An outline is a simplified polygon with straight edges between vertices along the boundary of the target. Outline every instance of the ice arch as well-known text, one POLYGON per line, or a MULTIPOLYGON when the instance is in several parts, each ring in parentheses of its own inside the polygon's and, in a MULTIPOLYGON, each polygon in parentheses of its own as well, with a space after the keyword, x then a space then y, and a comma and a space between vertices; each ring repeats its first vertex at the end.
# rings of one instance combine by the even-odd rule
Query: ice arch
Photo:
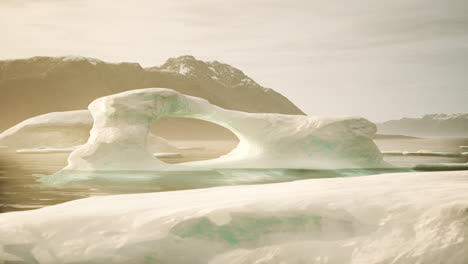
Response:
POLYGON ((206 100, 182 94, 173 90, 162 88, 146 88, 148 89, 133 90, 96 99, 88 107, 94 119, 94 123, 87 143, 73 152, 69 157, 67 170, 151 170, 209 168, 313 168, 322 169, 339 168, 378 167, 383 165, 381 154, 371 138, 376 132, 375 125, 362 118, 347 117, 343 118, 325 118, 295 115, 248 113, 224 109, 211 104, 206 100), (225 156, 212 160, 170 165, 156 159, 146 150, 146 137, 153 122, 162 117, 187 117, 205 120, 221 125, 232 131, 239 139, 239 145, 225 156))

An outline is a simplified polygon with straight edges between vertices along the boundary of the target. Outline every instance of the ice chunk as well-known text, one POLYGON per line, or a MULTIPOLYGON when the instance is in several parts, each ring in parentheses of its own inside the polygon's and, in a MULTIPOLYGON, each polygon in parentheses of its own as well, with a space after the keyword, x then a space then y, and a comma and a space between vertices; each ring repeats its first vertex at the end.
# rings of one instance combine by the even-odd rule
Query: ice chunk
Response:
POLYGON ((206 264, 273 263, 335 263, 340 264, 363 263, 399 263, 403 264, 426 263, 463 264, 468 258, 468 242, 466 238, 468 189, 468 171, 462 172, 442 172, 387 174, 363 177, 308 180, 266 185, 234 186, 184 191, 93 197, 35 210, 0 214, 0 260, 8 259, 23 263, 137 263, 206 264))
POLYGON ((153 153, 153 157, 154 156, 158 158, 180 158, 184 156, 180 153, 153 153))
POLYGON ((382 157, 372 138, 376 131, 375 125, 363 118, 351 117, 329 118, 295 115, 245 113, 238 111, 227 110, 213 105, 203 99, 184 95, 173 90, 161 88, 149 88, 129 91, 100 98, 92 102, 89 107, 94 119, 94 123, 89 141, 70 155, 67 170, 166 170, 224 168, 314 168, 327 169, 389 166, 382 161, 382 157), (192 162, 175 165, 168 165, 154 158, 152 154, 147 152, 145 139, 151 123, 164 116, 171 117, 187 117, 205 120, 221 125, 232 131, 239 139, 239 143, 235 149, 226 155, 213 160, 192 162))
POLYGON ((181 150, 201 150, 205 149, 205 147, 199 146, 184 146, 182 147, 177 147, 181 150))
POLYGON ((464 149, 468 149, 468 146, 459 146, 459 148, 464 149))
POLYGON ((438 152, 426 150, 420 150, 415 152, 405 151, 382 151, 382 154, 385 155, 398 156, 402 155, 415 156, 429 156, 448 157, 458 157, 463 156, 463 153, 453 152, 438 152))

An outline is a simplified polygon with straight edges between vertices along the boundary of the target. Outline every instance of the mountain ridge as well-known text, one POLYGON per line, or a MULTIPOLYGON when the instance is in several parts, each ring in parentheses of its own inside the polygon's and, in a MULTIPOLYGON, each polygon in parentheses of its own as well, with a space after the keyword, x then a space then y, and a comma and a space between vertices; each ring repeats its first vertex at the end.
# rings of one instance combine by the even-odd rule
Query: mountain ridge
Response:
POLYGON ((163 65, 143 68, 139 63, 126 62, 112 63, 103 61, 99 59, 77 56, 50 57, 40 56, 22 59, 0 60, 0 90, 2 94, 0 101, 0 130, 4 130, 28 118, 50 112, 86 109, 88 104, 96 98, 124 91, 142 88, 155 87, 171 88, 188 95, 200 97, 206 99, 212 103, 227 109, 263 113, 304 114, 301 110, 285 97, 272 89, 263 87, 246 75, 240 70, 228 64, 216 61, 205 62, 188 55, 170 58, 163 65))
POLYGON ((400 119, 387 121, 377 124, 379 134, 400 134, 410 136, 468 136, 468 113, 455 113, 451 114, 439 113, 434 114, 427 114, 420 117, 412 118, 405 117, 400 119))

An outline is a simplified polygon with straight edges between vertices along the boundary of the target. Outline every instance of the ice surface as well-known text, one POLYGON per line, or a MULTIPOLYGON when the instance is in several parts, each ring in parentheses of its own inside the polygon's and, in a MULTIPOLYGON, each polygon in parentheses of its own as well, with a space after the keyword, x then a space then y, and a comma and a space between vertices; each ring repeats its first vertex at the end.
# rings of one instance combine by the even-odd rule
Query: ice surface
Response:
POLYGON ((160 88, 150 88, 130 91, 100 98, 92 102, 88 107, 94 117, 94 124, 88 142, 70 154, 67 170, 171 170, 219 168, 305 168, 327 169, 388 166, 382 161, 382 157, 372 138, 376 131, 375 125, 365 119, 353 117, 328 118, 294 115, 248 113, 223 109, 213 105, 203 99, 184 95, 173 90, 160 88), (175 165, 170 165, 158 160, 146 150, 146 136, 152 123, 159 118, 166 117, 187 117, 205 120, 221 125, 232 131, 240 141, 236 148, 226 155, 213 160, 192 162, 175 165))
POLYGON ((35 210, 0 214, 0 259, 28 263, 189 263, 193 264, 310 263, 344 264, 369 263, 396 263, 403 264, 428 263, 463 264, 468 258, 468 213, 468 171, 462 172, 442 172, 389 174, 350 178, 318 179, 266 185, 236 186, 184 191, 93 197, 35 210))
MULTIPOLYGON (((4 145, 14 149, 21 150, 17 152, 49 152, 57 152, 61 149, 65 149, 69 150, 78 146, 86 143, 89 137, 89 132, 93 125, 93 119, 91 113, 87 110, 76 110, 78 111, 55 112, 34 117, 26 120, 12 127, 0 134, 0 145, 4 145)), ((177 152, 177 147, 173 146, 166 140, 151 133, 147 135, 147 146, 150 151, 167 152, 177 152)))

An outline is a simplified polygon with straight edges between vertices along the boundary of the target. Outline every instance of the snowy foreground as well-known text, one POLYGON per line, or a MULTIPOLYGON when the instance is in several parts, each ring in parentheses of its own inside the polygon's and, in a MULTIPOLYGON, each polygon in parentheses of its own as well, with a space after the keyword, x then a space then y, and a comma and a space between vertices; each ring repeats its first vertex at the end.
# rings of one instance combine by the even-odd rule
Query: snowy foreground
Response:
POLYGON ((230 263, 408 263, 466 263, 468 256, 468 172, 432 172, 391 174, 347 178, 317 179, 275 184, 225 187, 170 192, 107 196, 89 198, 31 211, 0 214, 0 259, 30 263, 215 263, 223 264, 230 263))

